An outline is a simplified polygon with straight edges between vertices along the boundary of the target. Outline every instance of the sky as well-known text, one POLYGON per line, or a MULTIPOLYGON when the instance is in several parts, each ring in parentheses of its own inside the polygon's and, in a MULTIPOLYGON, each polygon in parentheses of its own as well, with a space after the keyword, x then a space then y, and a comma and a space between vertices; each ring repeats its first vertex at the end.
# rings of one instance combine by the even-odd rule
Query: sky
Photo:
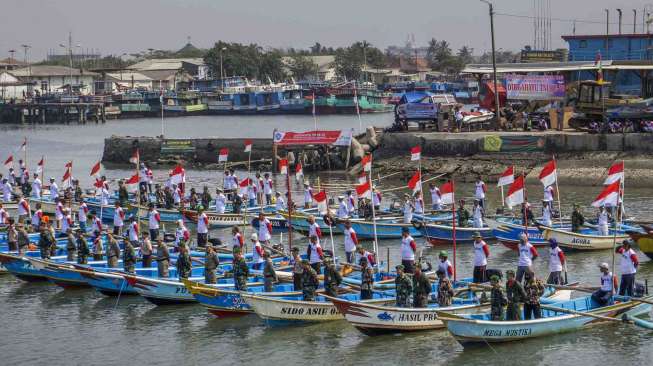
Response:
MULTIPOLYGON (((43 59, 50 49, 60 52, 59 43, 67 43, 68 33, 72 32, 74 44, 84 48, 99 49, 103 55, 130 53, 148 49, 180 49, 186 42, 188 36, 197 47, 208 48, 217 40, 257 44, 267 47, 285 47, 306 48, 318 41, 323 45, 338 47, 350 44, 357 40, 365 40, 382 49, 390 45, 403 45, 409 35, 413 34, 417 44, 426 44, 430 38, 446 39, 455 50, 464 45, 472 47, 477 55, 491 48, 488 6, 478 0, 429 1, 349 0, 275 0, 157 0, 2 0, 0 6, 0 59, 8 56, 11 49, 21 50, 20 45, 31 45, 29 59, 43 59)), ((552 48, 567 46, 559 36, 573 33, 572 19, 577 19, 576 34, 605 33, 605 8, 610 9, 611 32, 617 30, 617 6, 624 10, 623 31, 632 33, 633 9, 638 8, 637 31, 641 32, 642 10, 647 2, 623 0, 544 0, 551 2, 551 16, 565 20, 552 20, 552 48)), ((495 10, 496 48, 516 51, 533 42, 533 19, 503 15, 533 16, 533 0, 493 0, 495 10)), ((24 54, 20 51, 16 57, 21 59, 24 54)))

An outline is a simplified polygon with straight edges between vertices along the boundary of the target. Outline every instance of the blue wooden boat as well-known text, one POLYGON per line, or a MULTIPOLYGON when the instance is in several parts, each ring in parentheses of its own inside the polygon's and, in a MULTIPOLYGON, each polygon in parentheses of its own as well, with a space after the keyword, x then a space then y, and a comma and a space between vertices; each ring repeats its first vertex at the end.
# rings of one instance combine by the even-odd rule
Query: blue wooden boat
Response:
MULTIPOLYGON (((505 246, 513 250, 517 250, 517 247, 520 241, 520 237, 524 232, 524 227, 521 223, 521 219, 512 217, 496 217, 495 219, 487 218, 484 220, 487 225, 492 228, 495 238, 505 246)), ((527 231, 528 241, 534 246, 539 247, 548 245, 548 241, 543 236, 538 227, 534 226, 528 226, 527 231)), ((560 226, 555 223, 556 228, 560 226)))
POLYGON ((301 89, 294 89, 290 90, 285 90, 280 93, 280 112, 284 114, 303 114, 305 111, 305 106, 303 97, 301 89))
MULTIPOLYGON (((307 219, 310 215, 314 215, 315 221, 319 226, 323 234, 329 234, 329 227, 324 221, 322 216, 317 213, 317 209, 309 209, 307 210, 299 210, 293 211, 292 218, 292 229, 303 234, 308 235, 309 225, 307 219)), ((341 230, 337 225, 331 228, 334 234, 342 234, 341 230)), ((289 216, 287 211, 282 211, 278 213, 288 221, 289 216)))
MULTIPOLYGON (((453 242, 453 227, 449 225, 443 225, 432 223, 423 224, 418 224, 419 229, 424 237, 433 245, 450 244, 453 242)), ((456 243, 472 243, 474 240, 473 236, 477 232, 479 232, 483 239, 486 240, 494 239, 493 229, 487 226, 482 228, 465 227, 461 228, 456 226, 456 243)))
POLYGON ((234 93, 231 98, 232 102, 232 109, 233 113, 238 114, 252 114, 256 113, 257 109, 256 100, 256 94, 253 92, 234 93))
POLYGON ((256 112, 259 114, 272 114, 280 112, 280 107, 279 92, 272 90, 263 90, 256 93, 256 112))
POLYGON ((527 339, 580 330, 586 327, 611 323, 610 319, 618 319, 625 315, 631 317, 643 314, 651 310, 651 305, 627 297, 615 296, 608 306, 601 306, 594 302, 590 295, 566 301, 549 303, 543 306, 542 318, 532 320, 510 321, 492 321, 489 313, 473 314, 464 314, 452 312, 437 312, 438 317, 444 322, 448 330, 463 346, 514 341, 522 341, 527 339), (573 312, 582 312, 592 314, 593 316, 583 315, 573 312))
MULTIPOLYGON (((135 268, 135 274, 130 274, 119 269, 108 270, 93 268, 81 268, 77 270, 85 277, 89 285, 99 292, 107 296, 130 295, 139 295, 139 286, 141 285, 136 278, 141 278, 156 279, 158 275, 158 270, 155 266, 148 268, 135 268)), ((204 267, 193 267, 191 270, 191 277, 196 278, 203 277, 204 267)), ((173 278, 177 276, 177 272, 176 267, 171 266, 169 270, 169 275, 173 278)))
MULTIPOLYGON (((287 220, 283 216, 278 215, 274 216, 265 216, 270 222, 272 226, 272 233, 279 233, 288 231, 287 220)), ((254 217, 250 223, 252 227, 257 231, 259 227, 259 222, 258 217, 254 217)))
MULTIPOLYGON (((376 218, 376 231, 378 239, 397 239, 402 237, 402 231, 404 227, 407 227, 411 236, 416 237, 421 237, 422 235, 421 231, 414 227, 413 224, 407 224, 403 223, 402 219, 394 218, 376 218)), ((359 219, 350 219, 351 225, 359 239, 368 240, 374 240, 374 225, 373 221, 367 221, 359 219)), ((340 232, 345 231, 344 224, 340 223, 337 226, 340 232)))
MULTIPOLYGON (((41 273, 40 268, 34 267, 28 258, 40 258, 40 252, 38 251, 28 251, 22 256, 20 256, 16 253, 0 252, 0 262, 6 270, 17 278, 29 282, 47 281, 47 278, 41 273)), ((59 250, 56 256, 51 257, 51 260, 57 262, 63 262, 66 260, 66 256, 61 254, 65 251, 59 250)))

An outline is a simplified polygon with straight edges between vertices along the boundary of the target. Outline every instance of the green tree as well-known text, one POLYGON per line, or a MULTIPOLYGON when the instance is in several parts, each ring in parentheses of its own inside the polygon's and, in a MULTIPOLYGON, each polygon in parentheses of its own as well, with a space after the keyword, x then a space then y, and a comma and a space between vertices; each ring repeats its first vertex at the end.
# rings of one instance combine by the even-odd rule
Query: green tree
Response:
POLYGON ((293 77, 297 80, 302 80, 309 79, 318 73, 318 67, 311 58, 303 55, 293 55, 287 65, 288 68, 293 77))
POLYGON ((204 60, 210 67, 215 75, 220 75, 220 58, 222 54, 222 66, 226 76, 242 76, 252 79, 267 80, 268 78, 275 82, 285 80, 286 77, 282 60, 282 52, 274 49, 266 51, 261 47, 256 44, 250 44, 246 45, 238 43, 227 43, 219 40, 205 55, 204 60))
POLYGON ((335 52, 334 66, 338 75, 347 79, 360 79, 362 67, 366 63, 368 67, 380 68, 385 67, 385 56, 383 52, 366 41, 356 42, 346 48, 338 48, 335 52))

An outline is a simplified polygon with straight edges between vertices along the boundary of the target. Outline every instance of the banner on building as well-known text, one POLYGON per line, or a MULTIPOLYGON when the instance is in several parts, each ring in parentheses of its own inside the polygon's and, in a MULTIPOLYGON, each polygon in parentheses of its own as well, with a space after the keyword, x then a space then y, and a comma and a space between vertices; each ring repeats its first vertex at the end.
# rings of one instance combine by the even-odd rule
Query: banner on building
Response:
POLYGON ((514 152, 540 152, 545 150, 545 138, 538 136, 510 136, 488 135, 482 139, 482 150, 486 152, 503 152, 507 153, 514 152))
POLYGON ((563 99, 565 96, 565 83, 563 75, 518 75, 510 74, 505 77, 506 81, 507 99, 512 100, 550 100, 563 99))
POLYGON ((349 130, 327 131, 322 131, 290 132, 275 131, 274 133, 273 140, 274 144, 283 146, 298 145, 322 145, 345 146, 350 146, 352 139, 353 129, 347 129, 349 130))

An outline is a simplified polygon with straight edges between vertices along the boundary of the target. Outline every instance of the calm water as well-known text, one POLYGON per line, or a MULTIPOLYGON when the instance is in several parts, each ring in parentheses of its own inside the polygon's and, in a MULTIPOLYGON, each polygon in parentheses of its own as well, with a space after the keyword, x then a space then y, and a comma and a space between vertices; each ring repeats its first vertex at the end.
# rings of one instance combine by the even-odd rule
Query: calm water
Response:
MULTIPOLYGON (((228 320, 216 320, 199 305, 156 307, 137 297, 108 298, 91 290, 65 291, 52 285, 23 283, 10 276, 1 276, 0 282, 0 317, 2 321, 0 351, 2 365, 34 365, 47 363, 53 365, 87 365, 139 363, 164 365, 251 364, 255 365, 298 364, 324 365, 329 364, 435 364, 485 365, 515 363, 521 365, 550 365, 554 364, 587 365, 606 364, 647 365, 653 357, 652 334, 626 325, 608 326, 516 344, 496 345, 464 351, 445 331, 375 337, 364 336, 343 321, 317 325, 282 328, 268 328, 254 316, 228 320)), ((104 138, 111 135, 156 135, 160 133, 160 119, 110 121, 106 125, 70 126, 51 126, 35 129, 5 126, 0 134, 0 156, 4 160, 9 152, 17 149, 23 136, 28 136, 30 145, 28 163, 33 166, 42 154, 47 154, 46 175, 61 176, 65 162, 73 157, 77 176, 84 182, 89 182, 88 172, 91 165, 101 158, 104 138)), ((312 117, 257 117, 199 117, 165 120, 166 135, 177 138, 207 136, 242 137, 269 137, 273 129, 302 130, 313 129, 312 117)), ((569 254, 569 280, 596 283, 598 279, 596 263, 611 260, 611 252, 569 254)), ((628 191, 626 201, 629 214, 644 218, 652 217, 653 191, 649 189, 628 191)), ((574 201, 588 205, 598 192, 598 187, 561 187, 561 196, 569 203, 574 201)), ((490 267, 505 269, 515 267, 516 254, 499 245, 491 245, 490 267)), ((319 127, 327 129, 358 128, 357 118, 335 116, 318 118, 319 127)), ((218 171, 188 171, 192 185, 214 184, 221 179, 218 171)), ((467 246, 458 247, 458 271, 461 276, 471 276, 471 252, 467 246)), ((380 242, 381 259, 385 260, 388 247, 392 265, 399 261, 398 241, 380 242)), ((383 125, 392 122, 389 115, 363 115, 363 124, 383 125)), ((653 279, 653 265, 640 255, 642 262, 638 277, 653 279)), ((340 174, 321 175, 322 182, 343 182, 349 179, 340 174)), ((440 250, 452 248, 432 248, 421 242, 426 256, 434 258, 440 250)), ((546 263, 538 259, 534 268, 541 277, 547 274, 546 263)), ((112 179, 128 176, 130 172, 118 170, 104 172, 112 179)), ((492 188, 487 200, 490 204, 499 202, 499 193, 492 188)), ((540 198, 541 186, 530 186, 528 195, 540 198)), ((381 189, 406 183, 391 180, 382 182, 381 189)), ((471 184, 460 185, 461 195, 471 195, 471 184)), ((211 236, 227 238, 227 231, 214 231, 211 236)), ((336 247, 341 251, 341 239, 336 237, 336 247)), ((158 171, 156 175, 163 178, 165 171, 158 171)), ((563 204, 563 211, 568 212, 569 204, 563 204)), ((393 197, 388 193, 384 198, 389 202, 393 197)), ((298 236, 296 243, 305 241, 298 236)))

